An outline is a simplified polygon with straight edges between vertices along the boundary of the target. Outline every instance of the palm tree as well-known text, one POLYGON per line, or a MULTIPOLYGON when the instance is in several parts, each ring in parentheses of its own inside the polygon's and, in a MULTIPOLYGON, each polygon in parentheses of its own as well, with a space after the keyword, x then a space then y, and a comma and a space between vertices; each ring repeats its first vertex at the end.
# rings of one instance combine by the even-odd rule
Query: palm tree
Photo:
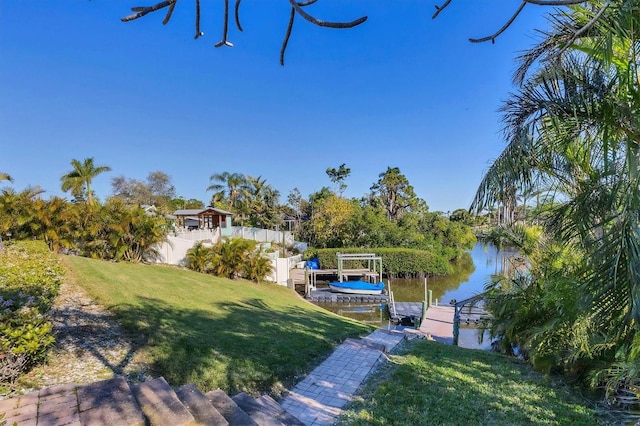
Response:
POLYGON ((566 360, 571 365, 586 365, 594 360, 604 363, 605 369, 594 368, 594 377, 601 378, 609 373, 613 361, 627 362, 634 359, 640 348, 640 215, 640 81, 638 70, 640 59, 640 8, 637 1, 595 2, 573 7, 571 13, 554 13, 552 21, 554 25, 540 45, 522 57, 522 66, 515 75, 519 88, 503 106, 507 146, 483 179, 472 206, 480 211, 500 199, 502 188, 509 184, 520 190, 533 187, 555 194, 554 206, 546 223, 549 236, 564 247, 572 247, 581 253, 576 285, 569 287, 577 291, 584 327, 574 327, 573 339, 582 328, 587 335, 572 348, 566 360), (539 63, 540 67, 532 72, 533 63, 539 63))
POLYGON ((238 209, 240 200, 242 196, 242 190, 246 183, 246 179, 244 175, 237 173, 230 173, 225 171, 221 173, 217 173, 210 176, 210 181, 212 184, 205 190, 210 191, 215 191, 213 198, 217 201, 227 200, 231 209, 238 209))
POLYGON ((107 166, 95 166, 93 157, 87 158, 82 162, 78 160, 74 159, 70 162, 74 169, 61 177, 62 189, 65 192, 71 191, 73 196, 77 199, 86 196, 87 204, 93 204, 93 192, 91 188, 91 183, 96 176, 104 172, 111 171, 111 168, 107 166))
POLYGON ((281 223, 279 199, 280 193, 269 184, 260 175, 256 178, 248 176, 246 186, 244 190, 245 208, 248 215, 248 222, 253 226, 263 228, 271 228, 281 223))

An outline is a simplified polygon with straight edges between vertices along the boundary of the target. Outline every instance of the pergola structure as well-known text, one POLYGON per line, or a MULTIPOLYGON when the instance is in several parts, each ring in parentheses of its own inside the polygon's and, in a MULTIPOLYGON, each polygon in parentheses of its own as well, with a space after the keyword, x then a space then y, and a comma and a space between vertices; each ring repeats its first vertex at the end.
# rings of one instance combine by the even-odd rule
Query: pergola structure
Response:
POLYGON ((231 216, 230 212, 210 207, 205 209, 185 209, 175 211, 176 223, 177 226, 191 229, 204 229, 211 230, 217 228, 227 228, 230 226, 231 216))

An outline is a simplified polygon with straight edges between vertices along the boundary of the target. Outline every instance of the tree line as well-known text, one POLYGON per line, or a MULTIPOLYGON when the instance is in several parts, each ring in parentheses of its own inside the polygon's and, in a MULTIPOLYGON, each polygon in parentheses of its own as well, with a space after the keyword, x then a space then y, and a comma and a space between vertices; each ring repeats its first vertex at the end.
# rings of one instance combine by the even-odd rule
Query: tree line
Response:
MULTIPOLYGON (((298 239, 319 248, 359 247, 401 247, 433 251, 453 260, 475 243, 475 237, 465 217, 448 217, 440 212, 430 212, 427 203, 416 195, 412 185, 398 167, 388 167, 371 186, 370 191, 359 198, 348 199, 343 196, 350 170, 344 163, 336 168, 328 167, 326 173, 333 187, 323 187, 305 198, 296 187, 289 193, 286 204, 280 203, 280 193, 261 176, 255 177, 226 171, 212 174, 207 189, 212 195, 208 205, 232 212, 234 224, 269 229, 292 230, 298 239)), ((111 178, 112 194, 103 202, 97 199, 92 188, 93 180, 112 169, 108 166, 97 165, 92 157, 82 160, 71 160, 72 169, 61 176, 61 189, 71 195, 70 200, 59 197, 43 198, 40 187, 30 187, 18 193, 9 186, 0 190, 0 236, 20 239, 34 238, 45 240, 52 250, 77 252, 84 255, 107 259, 138 261, 154 257, 153 247, 165 238, 171 227, 166 217, 178 209, 203 209, 203 201, 178 197, 170 176, 160 171, 151 172, 144 181, 118 176, 111 178)))

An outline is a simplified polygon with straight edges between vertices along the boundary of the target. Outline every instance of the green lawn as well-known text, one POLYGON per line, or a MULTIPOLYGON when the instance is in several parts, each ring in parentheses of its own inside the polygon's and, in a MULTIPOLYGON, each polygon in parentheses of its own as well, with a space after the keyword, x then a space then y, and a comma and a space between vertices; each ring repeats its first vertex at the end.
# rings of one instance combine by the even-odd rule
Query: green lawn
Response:
POLYGON ((373 329, 369 326, 332 314, 303 300, 290 290, 273 284, 257 284, 245 281, 234 281, 171 267, 107 262, 70 256, 62 258, 69 276, 118 316, 120 322, 138 338, 137 352, 152 365, 153 376, 162 375, 173 385, 194 382, 203 392, 220 387, 231 394, 240 391, 277 393, 298 381, 296 377, 310 370, 327 356, 335 345, 350 336, 366 335, 373 329))
POLYGON ((428 341, 421 341, 410 344, 406 352, 396 357, 368 381, 357 401, 353 403, 342 420, 342 424, 365 425, 598 425, 599 421, 593 409, 588 407, 588 402, 580 397, 565 385, 532 371, 531 367, 516 359, 486 351, 470 350, 428 341))

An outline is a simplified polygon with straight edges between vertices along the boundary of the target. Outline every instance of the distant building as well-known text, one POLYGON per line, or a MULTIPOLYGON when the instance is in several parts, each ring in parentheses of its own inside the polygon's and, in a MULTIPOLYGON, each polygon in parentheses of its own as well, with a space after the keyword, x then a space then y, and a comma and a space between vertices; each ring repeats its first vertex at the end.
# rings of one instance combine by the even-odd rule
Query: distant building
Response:
POLYGON ((188 209, 176 210, 174 214, 176 222, 176 227, 191 230, 211 230, 220 229, 220 236, 230 236, 232 227, 232 213, 219 209, 210 207, 203 209, 188 209))

